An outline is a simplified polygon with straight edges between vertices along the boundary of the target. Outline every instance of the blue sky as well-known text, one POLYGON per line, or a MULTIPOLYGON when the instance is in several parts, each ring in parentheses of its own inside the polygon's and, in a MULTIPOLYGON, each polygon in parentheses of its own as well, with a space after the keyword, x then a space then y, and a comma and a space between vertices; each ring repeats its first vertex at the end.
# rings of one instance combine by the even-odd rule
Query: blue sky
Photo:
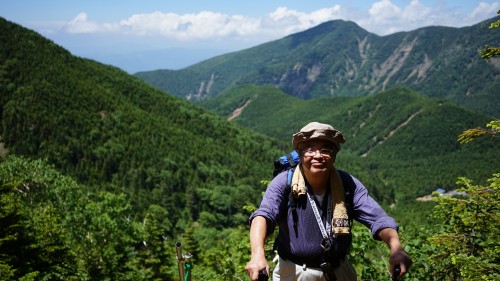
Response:
POLYGON ((297 0, 275 0, 233 1, 225 0, 205 1, 183 0, 50 0, 0 0, 0 16, 23 26, 34 30, 77 55, 94 59, 101 62, 115 65, 131 73, 141 70, 151 70, 159 68, 177 69, 218 54, 244 49, 313 27, 323 22, 336 19, 353 21, 368 31, 382 36, 400 31, 410 31, 421 27, 435 25, 458 27, 468 26, 493 17, 500 8, 500 0, 377 0, 337 1, 315 0, 311 1, 297 0))

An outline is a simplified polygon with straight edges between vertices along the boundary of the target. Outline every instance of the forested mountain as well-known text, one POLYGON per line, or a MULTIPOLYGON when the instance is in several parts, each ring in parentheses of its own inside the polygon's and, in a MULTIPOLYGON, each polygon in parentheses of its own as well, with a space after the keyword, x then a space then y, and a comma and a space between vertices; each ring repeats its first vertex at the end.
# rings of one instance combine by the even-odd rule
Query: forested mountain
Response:
MULTIPOLYGON (((232 124, 200 107, 160 91, 118 69, 73 56, 65 50, 38 35, 2 19, 1 50, 2 72, 0 78, 1 89, 0 108, 2 127, 1 137, 3 146, 11 154, 33 158, 46 158, 64 173, 83 183, 100 188, 128 193, 137 204, 137 209, 142 210, 153 202, 171 210, 173 217, 179 218, 184 207, 192 211, 186 219, 196 219, 199 213, 203 211, 203 204, 188 201, 199 197, 201 190, 221 190, 229 188, 228 193, 240 195, 250 202, 258 197, 254 191, 254 185, 271 174, 269 168, 273 159, 281 154, 277 149, 277 141, 232 124)), ((229 224, 242 222, 228 219, 229 224)))
MULTIPOLYGON (((184 231, 195 221, 198 225, 220 230, 226 228, 245 225, 249 214, 242 206, 257 204, 263 188, 259 181, 272 175, 272 161, 282 153, 276 140, 233 124, 213 113, 161 91, 119 69, 89 60, 76 57, 42 36, 4 19, 0 19, 0 113, 1 129, 0 148, 2 157, 23 157, 34 160, 46 160, 45 164, 33 164, 36 168, 29 168, 32 164, 21 162, 11 167, 9 163, 18 163, 15 159, 8 161, 2 169, 6 174, 0 180, 3 194, 11 194, 28 194, 37 202, 54 196, 36 194, 48 192, 62 183, 52 179, 40 182, 39 175, 53 174, 51 165, 61 174, 74 180, 81 186, 61 189, 68 193, 77 188, 80 195, 71 200, 87 200, 98 197, 106 205, 122 194, 118 201, 125 205, 115 214, 105 208, 91 211, 96 218, 104 214, 118 220, 128 218, 124 225, 139 223, 153 214, 162 214, 158 219, 160 237, 172 239, 184 231), (106 191, 113 195, 109 198, 100 194, 106 191)), ((15 218, 25 216, 28 222, 42 212, 23 211, 19 200, 2 201, 1 227, 14 223, 13 228, 5 227, 5 231, 19 228, 15 218), (3 211, 17 209, 21 214, 4 216, 3 211)), ((93 206, 88 201, 68 202, 55 207, 64 223, 66 208, 70 217, 85 210, 68 210, 73 206, 93 206)), ((95 240, 108 230, 77 230, 88 233, 71 242, 85 244, 95 240)), ((27 252, 26 261, 17 260, 19 267, 29 269, 23 262, 32 263, 27 252)), ((0 253, 12 248, 9 244, 0 242, 0 253)), ((86 224, 82 221, 81 227, 91 227, 92 223, 86 224)), ((1 233, 9 237, 17 237, 17 234, 1 233)), ((107 267, 97 261, 93 266, 107 267)), ((113 267, 117 275, 121 268, 113 267)), ((69 196, 58 193, 56 197, 69 196)), ((144 259, 155 258, 145 255, 144 259)))
POLYGON ((213 98, 231 87, 244 84, 272 85, 290 95, 303 99, 310 99, 320 97, 361 96, 382 91, 397 86, 404 86, 430 97, 445 98, 476 111, 495 116, 500 115, 500 108, 496 105, 500 104, 500 59, 492 59, 486 62, 478 54, 478 50, 483 48, 488 44, 495 46, 500 44, 500 33, 487 29, 493 19, 469 27, 457 28, 431 26, 408 32, 401 32, 385 36, 380 36, 370 33, 351 22, 336 20, 321 24, 311 29, 248 49, 216 57, 177 71, 161 70, 137 73, 136 76, 175 95, 194 101, 213 98))
MULTIPOLYGON (((327 97, 305 100, 290 96, 271 86, 248 85, 229 90, 203 104, 213 112, 156 88, 119 69, 75 56, 34 32, 0 18, 0 274, 0 280, 178 280, 174 241, 182 240, 186 250, 193 254, 195 280, 248 280, 243 268, 249 257, 247 217, 258 203, 266 186, 260 181, 272 178, 272 160, 291 149, 290 135, 311 120, 329 122, 344 132, 348 140, 338 158, 338 166, 360 178, 379 201, 404 224, 408 232, 401 228, 400 233, 415 261, 414 280, 428 276, 430 248, 424 241, 436 229, 427 215, 433 204, 416 202, 415 198, 438 187, 453 188, 457 176, 465 175, 482 182, 499 166, 493 151, 498 151, 498 145, 486 140, 463 146, 456 144, 456 136, 463 130, 485 123, 489 118, 456 106, 445 99, 432 99, 402 87, 379 92, 368 97, 327 97)), ((382 280, 387 274, 383 250, 377 249, 369 233, 354 226, 355 237, 351 259, 363 280, 382 280)), ((274 253, 270 242, 268 254, 274 253)))
POLYGON ((498 166, 498 156, 487 152, 492 149, 498 149, 498 145, 488 141, 479 142, 466 146, 459 145, 456 139, 461 132, 478 124, 486 124, 489 119, 477 113, 457 106, 451 102, 444 99, 429 98, 407 89, 397 88, 365 97, 349 98, 321 98, 310 100, 304 100, 289 96, 271 86, 246 85, 231 89, 201 104, 206 107, 236 123, 279 139, 285 142, 290 141, 292 132, 302 125, 315 120, 332 124, 344 133, 346 140, 336 164, 354 171, 370 184, 379 199, 395 200, 389 197, 394 193, 396 199, 408 198, 412 199, 430 193, 438 188, 450 189, 454 184, 458 176, 465 174, 478 179, 485 178, 492 174, 498 166))

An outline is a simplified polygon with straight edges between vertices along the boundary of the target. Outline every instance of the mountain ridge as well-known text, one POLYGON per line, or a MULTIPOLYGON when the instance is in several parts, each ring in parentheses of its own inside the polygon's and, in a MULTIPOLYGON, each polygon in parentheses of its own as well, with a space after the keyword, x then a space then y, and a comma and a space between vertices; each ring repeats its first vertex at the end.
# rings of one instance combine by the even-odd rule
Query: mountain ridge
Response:
POLYGON ((136 76, 157 87, 178 96, 195 102, 201 100, 213 98, 226 90, 239 85, 252 84, 261 85, 270 84, 290 95, 305 99, 309 99, 328 96, 362 96, 399 86, 408 87, 430 97, 442 97, 476 111, 495 116, 500 113, 498 108, 491 105, 500 102, 496 89, 500 84, 500 58, 495 58, 489 61, 483 61, 477 52, 487 44, 500 44, 500 33, 487 28, 487 24, 496 18, 468 27, 457 28, 434 26, 421 28, 413 31, 381 36, 370 33, 351 22, 337 20, 324 23, 310 29, 244 50, 215 57, 178 71, 162 70, 135 73, 136 76))
MULTIPOLYGON (((0 121, 2 125, 0 134, 6 157, 14 155, 38 159, 46 159, 60 171, 92 189, 128 193, 137 211, 142 213, 151 204, 158 204, 169 209, 172 216, 186 219, 185 210, 190 210, 187 214, 196 218, 205 208, 203 203, 190 203, 201 191, 232 186, 242 194, 249 193, 244 201, 252 205, 260 194, 254 192, 253 184, 270 173, 266 165, 281 153, 277 148, 279 141, 228 122, 222 118, 200 107, 159 90, 115 67, 103 65, 97 62, 72 56, 64 49, 35 33, 0 18, 2 30, 0 48, 1 71, 0 76, 0 121), (166 193, 172 196, 158 196, 166 193)), ((239 216, 233 221, 227 216, 226 224, 241 223, 239 206, 231 210, 239 216)))

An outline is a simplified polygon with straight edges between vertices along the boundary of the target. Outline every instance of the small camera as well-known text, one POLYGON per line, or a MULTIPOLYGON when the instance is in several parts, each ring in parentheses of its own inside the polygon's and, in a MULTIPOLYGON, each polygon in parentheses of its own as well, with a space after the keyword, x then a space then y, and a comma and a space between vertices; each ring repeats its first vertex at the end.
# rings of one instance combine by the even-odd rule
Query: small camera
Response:
POLYGON ((333 281, 337 280, 336 276, 334 272, 333 268, 329 262, 323 262, 320 266, 322 271, 324 274, 326 280, 329 281, 333 281))
POLYGON ((268 281, 268 277, 269 279, 266 269, 263 269, 259 271, 258 280, 259 281, 268 281))

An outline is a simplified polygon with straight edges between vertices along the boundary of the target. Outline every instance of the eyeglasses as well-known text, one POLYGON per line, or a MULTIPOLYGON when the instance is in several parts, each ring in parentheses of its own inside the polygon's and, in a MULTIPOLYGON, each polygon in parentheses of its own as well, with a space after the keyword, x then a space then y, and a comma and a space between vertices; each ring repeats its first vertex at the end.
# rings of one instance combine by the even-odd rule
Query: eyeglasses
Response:
POLYGON ((326 157, 330 157, 333 155, 334 151, 333 149, 323 148, 315 148, 309 147, 311 148, 306 148, 303 152, 305 156, 310 157, 312 157, 316 155, 316 152, 319 152, 321 156, 326 157))

